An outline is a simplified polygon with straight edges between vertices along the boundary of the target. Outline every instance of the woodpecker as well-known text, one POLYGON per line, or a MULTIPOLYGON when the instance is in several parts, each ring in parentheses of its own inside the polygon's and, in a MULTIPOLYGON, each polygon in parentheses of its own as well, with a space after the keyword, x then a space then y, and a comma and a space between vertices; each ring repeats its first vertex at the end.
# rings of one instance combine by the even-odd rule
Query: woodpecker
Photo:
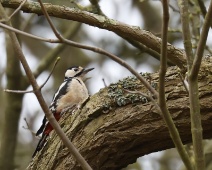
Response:
MULTIPOLYGON (((75 106, 79 108, 82 103, 89 97, 88 91, 83 81, 84 79, 85 74, 94 69, 95 68, 85 69, 80 66, 74 66, 69 68, 68 68, 66 72, 65 73, 65 77, 63 82, 57 90, 53 97, 52 101, 49 107, 50 110, 54 116, 57 121, 59 121, 60 117, 62 116, 63 110, 68 108, 75 107, 75 106)), ((36 136, 41 135, 39 134, 43 133, 41 138, 32 156, 33 157, 35 156, 38 151, 40 151, 45 144, 50 132, 54 129, 53 128, 46 118, 46 116, 44 116, 41 127, 39 129, 36 134, 36 136)))

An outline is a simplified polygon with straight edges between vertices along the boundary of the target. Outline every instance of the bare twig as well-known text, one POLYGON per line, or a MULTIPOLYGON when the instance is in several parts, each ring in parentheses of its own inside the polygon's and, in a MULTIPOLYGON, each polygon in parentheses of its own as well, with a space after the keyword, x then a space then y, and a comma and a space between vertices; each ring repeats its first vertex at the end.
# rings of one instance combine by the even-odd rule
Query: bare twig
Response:
POLYGON ((46 80, 39 88, 42 89, 47 82, 51 76, 56 66, 60 59, 60 57, 58 57, 55 62, 51 71, 49 74, 49 75, 46 80))
POLYGON ((212 22, 211 23, 212 13, 212 2, 211 0, 210 5, 208 11, 208 13, 206 14, 204 23, 202 29, 200 37, 197 48, 196 56, 195 57, 194 62, 191 69, 191 79, 197 79, 198 74, 200 67, 203 55, 204 50, 205 48, 206 42, 208 35, 209 29, 212 22))
POLYGON ((192 139, 194 151, 194 161, 195 169, 199 169, 204 170, 205 168, 205 158, 203 148, 202 139, 203 141, 202 132, 201 118, 200 111, 199 96, 198 81, 197 77, 202 58, 202 53, 204 49, 205 43, 205 39, 207 36, 207 29, 209 28, 208 23, 210 19, 205 21, 204 27, 204 31, 201 36, 201 44, 199 43, 195 58, 192 51, 190 37, 189 22, 188 1, 179 1, 181 14, 181 18, 183 31, 184 45, 187 57, 188 63, 187 61, 188 72, 189 94, 190 107, 191 125, 192 139), (199 63, 196 62, 198 61, 199 63))
POLYGON ((189 94, 189 88, 188 90, 189 86, 188 88, 188 82, 186 85, 185 81, 187 81, 186 76, 184 80, 183 81, 183 77, 181 73, 179 72, 178 74, 181 81, 187 93, 189 94))
POLYGON ((6 22, 10 21, 13 16, 20 10, 27 0, 23 0, 20 4, 15 10, 7 19, 8 20, 2 19, 1 18, 0 22, 6 22))
POLYGON ((159 106, 161 110, 163 118, 166 123, 169 130, 170 135, 175 145, 177 150, 183 161, 185 165, 188 170, 193 170, 192 165, 187 152, 186 151, 184 147, 178 131, 167 108, 165 93, 165 76, 167 68, 167 41, 168 25, 169 21, 168 0, 162 0, 163 12, 163 16, 162 33, 162 37, 161 56, 160 64, 159 79, 159 106))
POLYGON ((89 0, 90 2, 95 8, 98 14, 101 15, 105 16, 105 15, 101 9, 99 4, 99 0, 89 0))
POLYGON ((107 88, 107 85, 104 78, 102 78, 102 80, 105 88, 106 86, 107 88))
MULTIPOLYGON (((12 90, 7 89, 3 90, 6 92, 13 93, 25 94, 26 93, 33 93, 36 91, 32 90, 24 90, 26 91, 18 90, 12 90)), ((41 86, 39 86, 40 91, 48 81, 52 74, 56 66, 60 59, 59 57, 58 57, 54 64, 54 65, 49 75, 45 81, 41 86)))
POLYGON ((28 93, 32 93, 35 91, 33 90, 16 90, 4 89, 4 92, 13 93, 24 94, 28 93))
POLYGON ((24 120, 26 124, 28 129, 29 129, 29 125, 25 116, 24 120))
POLYGON ((30 127, 28 122, 27 121, 26 117, 25 119, 24 117, 25 124, 26 122, 27 127, 22 126, 23 129, 28 130, 30 131, 33 136, 36 136, 36 133, 29 128, 30 127))
POLYGON ((22 7, 26 2, 28 0, 23 0, 22 2, 16 10, 8 17, 9 19, 10 20, 22 7))
POLYGON ((198 3, 202 14, 204 18, 205 18, 207 11, 203 1, 201 0, 197 0, 198 3))
POLYGON ((172 5, 170 3, 169 6, 173 11, 174 12, 180 13, 181 12, 172 5))
POLYGON ((188 3, 189 2, 185 1, 178 0, 179 5, 181 12, 181 19, 183 34, 184 43, 187 60, 188 66, 189 67, 191 66, 193 62, 193 58, 194 58, 193 56, 192 47, 190 31, 189 26, 189 15, 188 11, 183 10, 186 8, 188 9, 188 3))
POLYGON ((7 25, 0 22, 0 27, 1 27, 14 32, 22 35, 25 36, 38 40, 51 43, 59 43, 61 42, 57 39, 48 39, 41 37, 30 34, 23 31, 21 31, 12 27, 12 26, 7 25))

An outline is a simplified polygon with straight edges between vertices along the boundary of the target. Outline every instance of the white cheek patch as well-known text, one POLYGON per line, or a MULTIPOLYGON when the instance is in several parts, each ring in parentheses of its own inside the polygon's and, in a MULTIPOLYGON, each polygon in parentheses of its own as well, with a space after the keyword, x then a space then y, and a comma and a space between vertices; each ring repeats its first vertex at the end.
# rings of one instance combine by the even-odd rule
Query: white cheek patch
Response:
POLYGON ((76 73, 72 70, 67 70, 65 74, 65 77, 74 77, 74 76, 76 73))

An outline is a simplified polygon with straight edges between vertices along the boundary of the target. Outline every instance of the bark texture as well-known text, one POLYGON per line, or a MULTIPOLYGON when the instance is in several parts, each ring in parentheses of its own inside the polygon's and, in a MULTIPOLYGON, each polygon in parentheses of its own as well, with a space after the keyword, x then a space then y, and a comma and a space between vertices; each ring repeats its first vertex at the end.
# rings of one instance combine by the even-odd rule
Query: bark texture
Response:
MULTIPOLYGON (((66 113, 60 123, 66 134, 92 167, 93 169, 110 170, 123 168, 129 164, 135 162, 136 158, 150 153, 175 147, 170 137, 166 126, 152 103, 148 101, 143 97, 136 94, 130 94, 123 90, 125 88, 131 90, 138 90, 144 93, 148 93, 135 77, 127 77, 116 84, 112 84, 108 87, 101 90, 90 98, 90 100, 85 104, 81 110, 77 110, 70 116, 71 113, 66 113)), ((169 67, 166 78, 166 95, 168 108, 180 133, 182 139, 185 144, 191 142, 191 135, 188 96, 179 77, 177 67, 169 67)), ((81 168, 61 142, 57 135, 53 132, 50 137, 47 144, 41 152, 33 159, 28 168, 33 170, 50 169, 58 170, 61 169, 68 170, 72 169, 76 170, 81 168)), ((205 139, 211 138, 212 122, 212 59, 208 58, 202 65, 199 75, 199 88, 202 122, 205 139)), ((143 74, 150 83, 157 89, 158 77, 158 73, 152 74, 143 74)))

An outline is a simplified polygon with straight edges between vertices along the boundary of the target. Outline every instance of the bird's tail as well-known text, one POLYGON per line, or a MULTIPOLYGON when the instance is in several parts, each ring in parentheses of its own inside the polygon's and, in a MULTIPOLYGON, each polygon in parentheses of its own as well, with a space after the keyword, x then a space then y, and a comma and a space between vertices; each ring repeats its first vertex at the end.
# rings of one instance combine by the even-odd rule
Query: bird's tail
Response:
POLYGON ((37 153, 39 151, 43 148, 46 143, 47 139, 47 137, 50 135, 48 134, 43 133, 43 134, 39 142, 38 143, 38 144, 32 156, 33 159, 34 157, 37 153))

